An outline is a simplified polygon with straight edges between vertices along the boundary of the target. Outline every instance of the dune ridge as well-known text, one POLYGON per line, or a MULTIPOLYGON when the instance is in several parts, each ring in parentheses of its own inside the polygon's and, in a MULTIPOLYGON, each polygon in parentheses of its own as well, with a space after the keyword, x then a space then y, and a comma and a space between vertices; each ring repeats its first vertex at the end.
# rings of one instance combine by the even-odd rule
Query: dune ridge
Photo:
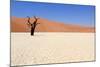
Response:
MULTIPOLYGON (((40 23, 36 28, 36 30, 34 31, 39 32, 95 32, 95 28, 93 27, 87 27, 76 25, 69 24, 65 24, 60 22, 51 21, 43 18, 40 18, 38 21, 38 23, 40 23)), ((29 32, 30 30, 30 29, 27 25, 27 18, 21 18, 15 17, 11 17, 11 32, 29 32)), ((32 18, 31 18, 30 22, 31 20, 31 22, 35 20, 32 18)))

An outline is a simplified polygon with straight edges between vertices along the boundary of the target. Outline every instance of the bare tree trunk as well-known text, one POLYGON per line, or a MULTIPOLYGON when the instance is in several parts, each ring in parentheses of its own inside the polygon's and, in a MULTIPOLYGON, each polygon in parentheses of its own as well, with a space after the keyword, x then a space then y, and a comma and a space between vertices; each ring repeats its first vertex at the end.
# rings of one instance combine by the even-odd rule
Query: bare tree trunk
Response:
POLYGON ((36 25, 35 24, 32 28, 31 26, 31 36, 34 36, 34 32, 35 32, 36 25))
POLYGON ((34 15, 35 20, 32 24, 30 21, 30 17, 28 17, 28 25, 31 26, 31 36, 34 36, 35 29, 38 24, 39 24, 41 23, 37 23, 37 20, 40 18, 36 18, 34 15))
POLYGON ((31 36, 34 36, 34 30, 35 30, 32 26, 31 31, 31 36))

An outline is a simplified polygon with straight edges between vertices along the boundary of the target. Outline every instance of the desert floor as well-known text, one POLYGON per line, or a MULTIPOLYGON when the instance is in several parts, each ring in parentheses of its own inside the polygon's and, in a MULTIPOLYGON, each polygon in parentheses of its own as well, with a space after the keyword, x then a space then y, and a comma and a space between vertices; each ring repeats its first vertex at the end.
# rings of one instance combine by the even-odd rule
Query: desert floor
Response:
POLYGON ((30 33, 11 33, 11 64, 12 66, 19 65, 27 65, 42 64, 61 63, 74 62, 91 61, 95 60, 95 55, 94 50, 95 44, 94 37, 95 39, 94 33, 45 33, 41 32, 43 33, 36 32, 35 35, 36 36, 30 36, 30 33))

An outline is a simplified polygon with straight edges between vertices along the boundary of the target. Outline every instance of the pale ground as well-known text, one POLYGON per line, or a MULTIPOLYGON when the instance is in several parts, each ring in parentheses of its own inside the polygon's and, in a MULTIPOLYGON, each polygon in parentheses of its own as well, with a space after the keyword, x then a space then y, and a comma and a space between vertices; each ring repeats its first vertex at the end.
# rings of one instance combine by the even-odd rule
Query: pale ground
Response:
POLYGON ((56 63, 74 62, 87 61, 91 61, 95 60, 94 57, 95 59, 94 53, 95 55, 94 50, 94 45, 95 47, 94 38, 94 33, 35 33, 35 36, 30 36, 30 33, 11 33, 11 64, 12 66, 17 65, 26 65, 39 64, 56 63))

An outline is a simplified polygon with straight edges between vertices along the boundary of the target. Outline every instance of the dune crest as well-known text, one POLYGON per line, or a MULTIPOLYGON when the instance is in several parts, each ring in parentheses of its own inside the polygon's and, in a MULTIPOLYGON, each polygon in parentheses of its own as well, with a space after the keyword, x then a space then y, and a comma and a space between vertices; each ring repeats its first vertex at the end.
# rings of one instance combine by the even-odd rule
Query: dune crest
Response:
MULTIPOLYGON (((86 27, 77 25, 67 24, 62 23, 58 22, 50 21, 46 19, 40 18, 38 21, 38 23, 40 23, 36 28, 36 30, 34 31, 39 32, 95 32, 95 28, 91 27, 86 27)), ((11 32, 29 32, 30 30, 27 25, 27 18, 23 18, 11 17, 11 32)), ((35 20, 33 19, 31 19, 31 22, 35 20)))

